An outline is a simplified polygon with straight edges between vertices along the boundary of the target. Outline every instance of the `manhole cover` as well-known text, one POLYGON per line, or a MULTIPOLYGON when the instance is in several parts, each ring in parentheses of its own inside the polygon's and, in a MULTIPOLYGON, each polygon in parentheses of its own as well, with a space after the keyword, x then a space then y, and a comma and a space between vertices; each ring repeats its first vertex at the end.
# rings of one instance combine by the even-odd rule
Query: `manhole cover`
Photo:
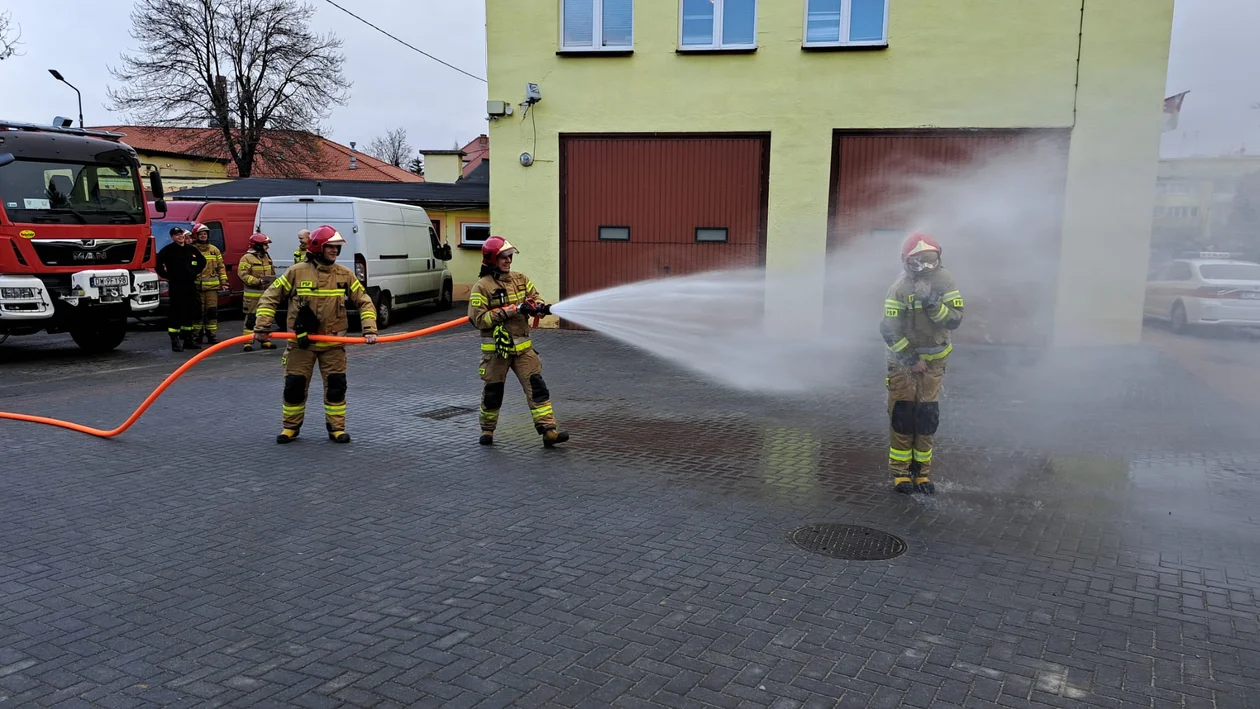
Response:
POLYGON ((456 406, 450 406, 419 413, 418 416, 437 420, 448 419, 457 416, 473 413, 478 409, 456 406))
POLYGON ((895 558, 907 550, 906 542, 896 536, 868 527, 840 524, 814 524, 795 530, 790 537, 791 542, 804 550, 840 559, 869 561, 895 558))

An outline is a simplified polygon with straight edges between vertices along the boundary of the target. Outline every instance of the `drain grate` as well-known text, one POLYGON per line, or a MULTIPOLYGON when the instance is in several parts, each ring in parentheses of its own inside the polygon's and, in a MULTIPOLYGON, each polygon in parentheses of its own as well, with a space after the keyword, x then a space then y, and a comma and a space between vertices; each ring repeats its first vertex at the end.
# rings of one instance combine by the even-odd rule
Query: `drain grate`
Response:
POLYGON ((841 524, 813 524, 795 530, 790 536, 791 542, 804 550, 838 559, 869 561, 891 559, 904 553, 907 549, 906 543, 896 536, 873 528, 841 524))
POLYGON ((477 412, 477 409, 458 406, 449 406, 420 413, 416 416, 437 420, 442 420, 477 412))

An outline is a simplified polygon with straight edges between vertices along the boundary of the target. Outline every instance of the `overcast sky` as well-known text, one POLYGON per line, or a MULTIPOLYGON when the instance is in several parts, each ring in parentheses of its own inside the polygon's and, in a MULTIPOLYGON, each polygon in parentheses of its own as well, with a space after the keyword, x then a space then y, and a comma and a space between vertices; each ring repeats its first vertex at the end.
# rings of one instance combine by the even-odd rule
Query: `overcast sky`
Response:
MULTIPOLYGON (((365 26, 322 0, 315 0, 317 31, 334 31, 345 41, 346 74, 354 84, 350 104, 333 110, 326 121, 333 139, 346 144, 356 140, 360 148, 390 128, 405 126, 412 148, 447 148, 464 143, 486 130, 484 114, 485 84, 441 66, 365 26)), ((1245 143, 1249 153, 1260 154, 1260 111, 1249 108, 1260 100, 1260 44, 1254 40, 1260 24, 1260 0, 1177 0, 1167 91, 1168 96, 1189 89, 1178 129, 1163 136, 1164 155, 1236 153, 1245 143)), ((8 8, 21 26, 24 55, 0 61, 0 94, 5 118, 47 123, 54 115, 76 115, 75 92, 51 78, 46 70, 56 68, 83 92, 83 109, 88 126, 126 122, 105 108, 105 90, 112 80, 105 67, 118 64, 118 54, 135 46, 129 35, 131 0, 76 0, 66 3, 0 0, 0 11, 8 8), (90 12, 69 12, 78 5, 91 8, 90 12)), ((416 46, 478 76, 485 76, 484 3, 478 0, 342 0, 338 3, 416 46)))

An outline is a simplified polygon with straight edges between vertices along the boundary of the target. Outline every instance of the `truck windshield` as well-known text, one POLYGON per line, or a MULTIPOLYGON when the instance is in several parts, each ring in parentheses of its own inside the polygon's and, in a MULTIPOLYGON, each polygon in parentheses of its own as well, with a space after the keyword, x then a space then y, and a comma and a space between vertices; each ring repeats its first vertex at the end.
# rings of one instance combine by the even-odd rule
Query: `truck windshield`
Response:
POLYGON ((20 159, 0 168, 0 201, 9 219, 16 223, 142 224, 146 217, 144 197, 136 167, 121 159, 117 162, 76 163, 20 159))

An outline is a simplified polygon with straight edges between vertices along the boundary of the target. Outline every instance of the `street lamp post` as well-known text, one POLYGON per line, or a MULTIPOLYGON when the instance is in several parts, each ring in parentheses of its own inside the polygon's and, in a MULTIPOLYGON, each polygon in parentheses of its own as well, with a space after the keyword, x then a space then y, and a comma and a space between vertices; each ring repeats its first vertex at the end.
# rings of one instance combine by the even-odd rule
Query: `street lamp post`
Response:
POLYGON ((84 128, 81 93, 77 88, 72 85, 62 76, 58 70, 54 69, 50 69, 49 72, 55 79, 69 86, 74 90, 78 96, 79 120, 80 128, 84 128))

